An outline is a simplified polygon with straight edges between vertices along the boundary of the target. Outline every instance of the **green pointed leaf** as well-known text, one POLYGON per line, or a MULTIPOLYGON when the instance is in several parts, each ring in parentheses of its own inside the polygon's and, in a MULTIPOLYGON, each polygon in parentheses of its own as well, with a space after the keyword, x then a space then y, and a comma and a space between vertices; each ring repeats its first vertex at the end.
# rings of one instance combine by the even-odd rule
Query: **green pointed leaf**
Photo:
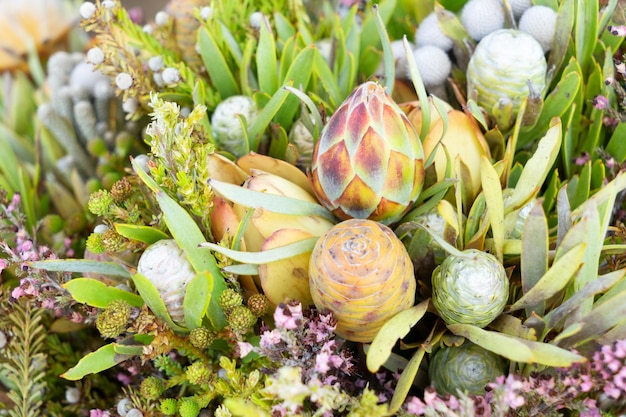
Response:
POLYGON ((174 331, 185 331, 186 329, 174 323, 161 296, 150 280, 140 273, 137 273, 131 277, 135 285, 142 298, 154 314, 164 320, 174 331))
POLYGON ((577 0, 576 11, 577 11, 575 23, 574 42, 576 49, 576 58, 584 72, 591 64, 592 55, 598 38, 598 24, 599 2, 595 1, 581 0, 577 0))
MULTIPOLYGON (((524 224, 522 233, 521 268, 521 273, 522 289, 524 293, 528 293, 544 275, 548 271, 549 253, 549 234, 547 220, 540 201, 537 201, 531 210, 524 224)), ((544 313, 545 307, 545 302, 540 302, 529 307, 526 311, 528 318, 533 310, 540 316, 544 313)))
POLYGON ((508 311, 515 311, 524 308, 528 308, 545 301, 559 292, 567 285, 582 265, 582 261, 587 245, 583 242, 567 251, 564 255, 560 257, 532 288, 531 288, 511 306, 509 307, 508 311))
POLYGON ((319 237, 313 237, 305 239, 283 246, 273 249, 257 252, 252 252, 236 251, 213 243, 207 242, 199 245, 204 248, 209 248, 230 258, 235 261, 250 264, 265 264, 290 258, 294 256, 312 251, 319 237))
POLYGON ((504 207, 503 203, 502 190, 499 177, 487 156, 482 156, 480 170, 482 187, 487 207, 487 211, 490 221, 493 240, 493 244, 495 251, 495 255, 501 263, 503 259, 503 249, 505 233, 504 222, 504 207))
POLYGON ((264 15, 259 30, 259 36, 258 47, 256 53, 256 65, 258 69, 259 86, 260 90, 271 95, 275 92, 278 87, 278 80, 277 75, 278 71, 277 64, 275 38, 269 21, 264 15))
POLYGON ((456 324, 452 325, 448 325, 448 329, 456 335, 465 337, 472 342, 486 349, 512 361, 526 363, 533 363, 556 367, 568 367, 577 362, 584 362, 585 358, 575 353, 550 344, 522 339, 501 333, 488 331, 471 325, 463 324, 456 324))
POLYGON ((193 329, 201 326, 203 318, 206 316, 215 330, 222 330, 227 324, 226 316, 218 304, 219 296, 226 286, 223 280, 214 280, 210 273, 206 271, 201 271, 188 283, 183 304, 185 315, 185 321, 188 328, 193 329))
POLYGON ((395 386, 394 394, 390 403, 389 410, 390 415, 393 415, 404 403, 419 369, 426 352, 423 347, 419 347, 414 354, 404 370, 403 370, 401 375, 395 386))
POLYGON ((43 269, 48 271, 63 272, 72 272, 85 274, 87 273, 117 276, 126 278, 130 278, 131 275, 129 271, 119 264, 114 262, 106 262, 82 259, 63 259, 61 260, 55 260, 35 261, 27 262, 27 264, 30 268, 43 269))
POLYGON ((86 355, 73 367, 64 373, 60 375, 62 378, 73 381, 79 380, 90 374, 95 374, 111 368, 135 355, 129 355, 116 353, 115 349, 116 345, 115 342, 104 346, 93 352, 86 355))
POLYGON ((143 353, 144 345, 131 345, 116 343, 114 343, 114 350, 116 354, 128 355, 133 356, 141 355, 143 353))
POLYGON ((214 190, 232 202, 246 207, 257 208, 262 208, 272 212, 291 215, 298 215, 302 216, 315 215, 320 216, 331 221, 335 221, 334 216, 327 210, 320 205, 302 200, 283 196, 251 190, 243 187, 231 184, 214 179, 210 179, 209 184, 214 190))
POLYGON ((423 317, 427 310, 429 304, 429 300, 424 300, 416 306, 398 313, 386 322, 378 332, 371 344, 367 353, 367 367, 370 372, 376 373, 387 360, 391 354, 393 348, 398 341, 406 336, 414 325, 423 317))
POLYGON ((80 303, 99 308, 105 308, 111 301, 118 300, 125 301, 132 306, 136 307, 140 307, 144 304, 143 300, 139 295, 114 287, 109 286, 98 280, 89 278, 75 278, 63 285, 64 288, 69 291, 73 299, 80 303))
POLYGON ((211 79, 213 85, 219 92, 223 99, 239 93, 239 90, 235 78, 230 69, 222 52, 219 48, 215 39, 209 30, 203 27, 198 32, 199 37, 198 42, 200 50, 200 54, 205 67, 211 79))
POLYGON ((553 119, 550 129, 546 133, 544 137, 539 141, 538 146, 532 157, 528 160, 520 177, 507 206, 507 213, 521 207, 525 204, 534 196, 538 193, 552 167, 555 162, 560 150, 561 142, 561 123, 559 119, 553 119))
POLYGON ((229 265, 222 268, 224 272, 236 275, 258 275, 258 265, 252 264, 232 264, 234 265, 229 265))
POLYGON ((153 227, 141 225, 125 224, 116 223, 114 226, 117 233, 129 239, 135 240, 149 244, 152 244, 160 240, 170 238, 167 234, 153 227))
MULTIPOLYGON (((283 85, 291 85, 295 87, 306 91, 307 86, 312 73, 315 56, 318 52, 312 44, 301 50, 295 58, 282 81, 283 85)), ((274 121, 282 126, 287 130, 290 129, 293 122, 294 116, 298 110, 298 99, 295 97, 287 97, 285 104, 281 106, 275 117, 274 121)))
POLYGON ((257 116, 253 123, 247 128, 247 135, 251 141, 250 145, 250 149, 257 151, 259 146, 262 134, 268 127, 273 119, 284 105, 289 95, 288 91, 283 88, 279 88, 273 95, 257 116))

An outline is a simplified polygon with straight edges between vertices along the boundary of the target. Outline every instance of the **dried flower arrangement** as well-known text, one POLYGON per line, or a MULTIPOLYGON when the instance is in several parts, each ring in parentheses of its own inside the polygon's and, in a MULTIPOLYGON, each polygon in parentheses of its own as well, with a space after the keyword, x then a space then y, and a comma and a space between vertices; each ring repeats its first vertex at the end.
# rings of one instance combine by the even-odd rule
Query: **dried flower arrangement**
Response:
POLYGON ((0 414, 12 416, 401 416, 608 416, 626 413, 626 283, 625 70, 621 45, 626 33, 624 6, 615 1, 446 0, 442 2, 257 0, 249 1, 172 0, 146 24, 140 9, 126 10, 118 0, 31 2, 22 7, 0 3, 2 22, 14 13, 11 36, 0 39, 0 150, 0 271, 0 414), (42 32, 56 15, 64 17, 50 34, 42 32))

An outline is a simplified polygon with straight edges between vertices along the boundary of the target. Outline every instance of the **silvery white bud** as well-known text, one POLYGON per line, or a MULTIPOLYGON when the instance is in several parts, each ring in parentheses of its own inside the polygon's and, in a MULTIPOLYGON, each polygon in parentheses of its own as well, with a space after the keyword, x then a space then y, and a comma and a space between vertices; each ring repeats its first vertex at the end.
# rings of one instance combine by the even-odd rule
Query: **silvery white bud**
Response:
POLYGON ((109 229, 109 226, 108 226, 104 224, 99 224, 94 227, 93 232, 101 234, 105 232, 109 229))
POLYGON ((127 412, 126 417, 143 417, 143 413, 138 409, 137 408, 133 408, 127 412))
POLYGON ((70 404, 76 404, 80 401, 81 397, 81 390, 75 387, 71 387, 66 389, 65 393, 65 397, 66 401, 70 404))
POLYGON ((505 19, 504 9, 500 0, 471 0, 466 3, 461 12, 461 22, 469 34, 474 40, 479 41, 488 34, 504 27, 505 19))
POLYGON ((129 410, 134 407, 133 406, 131 400, 128 398, 123 398, 118 402, 117 407, 117 412, 120 416, 125 417, 127 417, 129 410))
POLYGON ((103 0, 101 4, 106 9, 110 9, 114 8, 116 4, 115 3, 113 0, 103 0))
POLYGON ((151 24, 147 24, 142 27, 143 32, 148 33, 146 34, 150 34, 152 33, 154 29, 152 25, 151 24))
POLYGON ((419 47, 427 45, 431 45, 436 46, 445 51, 449 51, 453 45, 453 40, 442 32, 436 13, 432 12, 420 23, 416 31, 415 38, 415 44, 419 47))
POLYGON ((115 81, 116 85, 122 90, 126 90, 130 88, 132 86, 133 80, 131 75, 127 73, 123 72, 116 76, 115 81))
POLYGON ((539 42, 543 49, 544 53, 549 51, 551 49, 556 29, 557 13, 551 7, 537 5, 529 8, 523 13, 519 21, 518 29, 529 34, 539 42))
POLYGON ((156 84, 160 87, 164 85, 164 83, 162 75, 160 72, 156 72, 154 73, 153 74, 153 79, 156 84))
POLYGON ((127 113, 132 113, 136 111, 138 107, 138 100, 135 98, 129 98, 123 102, 122 105, 122 109, 127 113))
POLYGON ((200 12, 200 15, 202 19, 207 20, 213 17, 213 10, 210 6, 206 6, 202 8, 200 12))
POLYGON ((89 19, 90 18, 94 15, 96 11, 96 7, 93 3, 89 2, 84 2, 80 7, 79 11, 81 16, 85 19, 89 19))
POLYGON ((170 67, 166 68, 162 71, 162 76, 164 83, 169 84, 167 85, 174 84, 175 84, 179 82, 181 78, 179 70, 175 68, 170 67))
POLYGON ((104 53, 102 49, 98 47, 94 47, 90 49, 89 49, 87 53, 87 61, 93 64, 98 64, 103 62, 105 57, 104 53))
POLYGON ((148 67, 153 71, 160 71, 163 67, 163 58, 160 56, 152 56, 148 61, 148 67))
POLYGON ((263 14, 262 13, 257 11, 251 14, 249 19, 250 23, 251 26, 255 29, 259 29, 262 23, 263 18, 263 14))
POLYGON ((196 275, 184 252, 173 239, 163 239, 151 245, 144 251, 139 260, 137 267, 137 271, 146 277, 152 283, 159 293, 171 317, 175 322, 182 323, 184 319, 183 301, 187 285, 196 275))
POLYGON ((159 26, 162 26, 168 23, 169 17, 168 13, 164 11, 160 11, 156 13, 155 18, 155 24, 159 26))
POLYGON ((452 65, 447 53, 438 47, 431 45, 427 45, 422 47, 417 48, 413 52, 418 69, 423 82, 426 87, 438 86, 444 84, 452 69, 452 65))
POLYGON ((150 172, 149 169, 148 163, 150 159, 147 155, 143 154, 142 154, 135 156, 133 159, 134 164, 135 164, 145 172, 148 173, 150 172))
POLYGON ((69 77, 69 84, 74 90, 79 89, 84 90, 89 95, 93 95, 94 87, 99 81, 110 83, 109 78, 101 72, 95 69, 93 64, 84 61, 77 64, 73 69, 69 77))

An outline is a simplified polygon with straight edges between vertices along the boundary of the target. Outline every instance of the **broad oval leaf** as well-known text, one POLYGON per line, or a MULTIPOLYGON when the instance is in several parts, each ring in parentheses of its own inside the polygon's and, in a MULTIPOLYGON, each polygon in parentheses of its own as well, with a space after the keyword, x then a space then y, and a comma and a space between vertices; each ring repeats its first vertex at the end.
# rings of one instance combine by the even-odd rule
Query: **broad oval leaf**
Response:
POLYGON ((417 305, 409 309, 402 311, 394 316, 383 325, 376 335, 369 348, 366 361, 368 370, 373 373, 377 372, 381 366, 385 363, 391 354, 393 348, 398 340, 404 338, 410 331, 413 326, 423 317, 427 310, 429 304, 429 300, 425 300, 417 305))
POLYGON ((197 274, 189 283, 187 287, 183 304, 186 325, 190 330, 201 326, 204 317, 206 316, 214 329, 219 330, 225 327, 227 323, 226 318, 218 303, 219 296, 226 287, 219 284, 223 281, 213 279, 212 275, 208 271, 204 271, 197 274))
POLYGON ((116 343, 112 343, 104 346, 95 351, 88 354, 82 358, 80 360, 76 365, 61 375, 62 378, 73 381, 80 380, 86 375, 98 373, 111 368, 120 363, 134 356, 135 355, 120 354, 115 351, 116 343))
POLYGON ((167 234, 153 227, 142 225, 124 224, 116 223, 114 226, 117 233, 129 239, 135 240, 149 244, 152 244, 160 240, 170 238, 167 234))
POLYGON ((144 304, 143 300, 139 295, 114 287, 109 286, 98 280, 89 278, 75 278, 63 285, 64 288, 69 291, 73 299, 80 303, 99 308, 105 308, 111 301, 118 300, 125 301, 132 306, 136 307, 140 307, 144 304))

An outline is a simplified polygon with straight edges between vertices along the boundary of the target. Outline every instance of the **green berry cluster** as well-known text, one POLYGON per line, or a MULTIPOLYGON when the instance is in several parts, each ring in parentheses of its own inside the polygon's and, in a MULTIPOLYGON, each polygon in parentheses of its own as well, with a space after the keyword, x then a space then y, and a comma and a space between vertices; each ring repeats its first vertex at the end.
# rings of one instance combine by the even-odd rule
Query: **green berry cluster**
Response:
POLYGON ((227 317, 227 320, 232 330, 239 333, 243 333, 250 329, 256 322, 257 318, 247 306, 239 305, 233 309, 227 317))
POLYGON ((187 379, 191 384, 198 385, 202 385, 207 384, 210 380, 212 374, 212 370, 207 364, 202 361, 196 361, 187 367, 186 371, 186 375, 187 379))
POLYGON ((260 317, 264 315, 268 312, 270 306, 270 302, 268 298, 264 295, 259 293, 260 294, 254 294, 248 298, 247 305, 248 307, 255 316, 260 317))
POLYGON ((216 333, 204 327, 200 327, 192 330, 189 335, 189 340, 192 345, 197 348, 206 349, 214 341, 216 337, 216 333))
POLYGON ((114 204, 114 200, 110 192, 104 189, 101 189, 90 194, 88 201, 88 208, 90 212, 98 216, 104 216, 109 213, 110 209, 114 204))
POLYGON ((120 300, 115 300, 110 302, 107 306, 98 316, 96 322, 96 326, 98 330, 104 338, 114 338, 121 334, 125 329, 131 313, 131 307, 127 302, 120 300))
POLYGON ((191 399, 186 398, 179 401, 178 412, 181 417, 197 417, 200 412, 200 407, 195 401, 191 399))
POLYGON ((242 295, 234 289, 227 288, 220 294, 218 303, 227 316, 234 308, 242 305, 243 299, 242 295))
POLYGON ((164 390, 164 385, 162 380, 154 376, 149 376, 143 380, 140 386, 140 391, 142 396, 147 399, 152 401, 156 400, 160 397, 164 390))

